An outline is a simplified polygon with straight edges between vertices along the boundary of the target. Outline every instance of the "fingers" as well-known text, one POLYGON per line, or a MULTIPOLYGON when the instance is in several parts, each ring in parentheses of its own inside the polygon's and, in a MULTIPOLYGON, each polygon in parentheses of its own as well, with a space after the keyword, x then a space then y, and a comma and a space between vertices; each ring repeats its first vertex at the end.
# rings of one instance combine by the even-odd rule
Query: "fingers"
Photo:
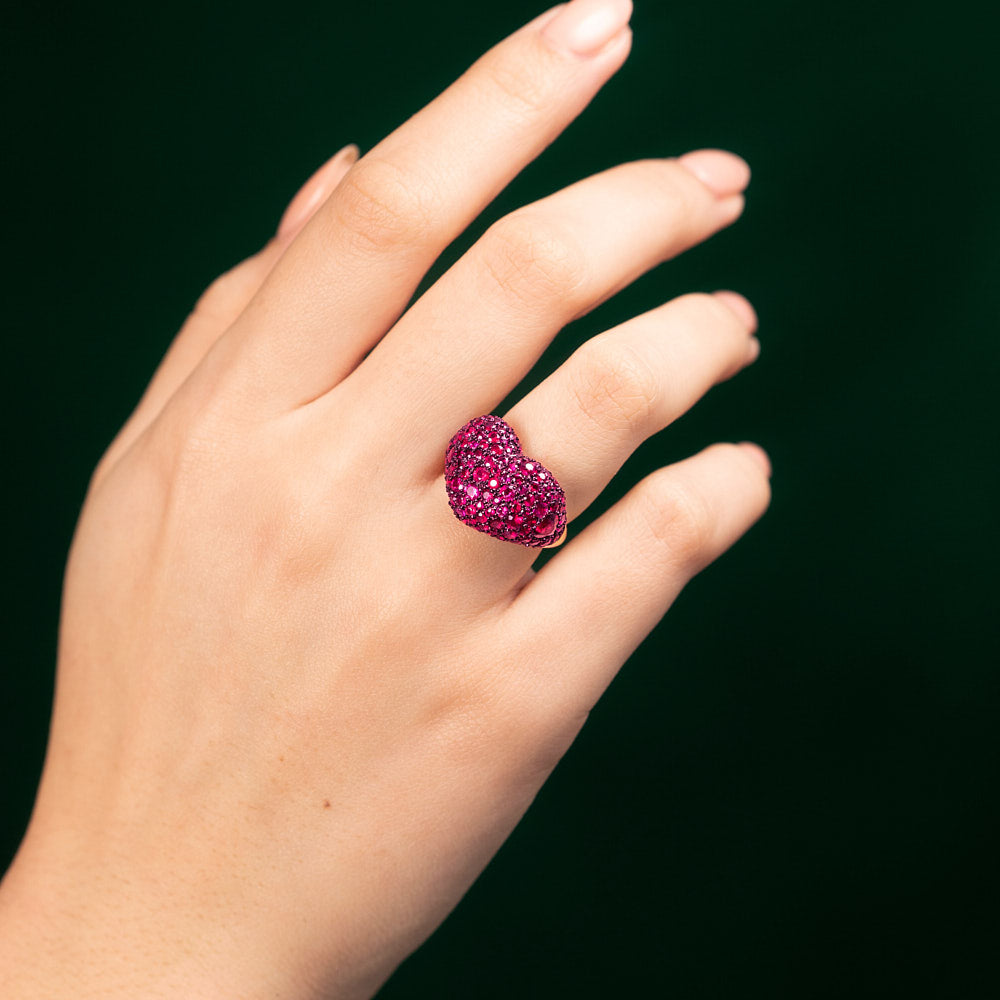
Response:
POLYGON ((163 408, 167 401, 246 306, 295 236, 338 185, 357 158, 359 151, 357 145, 349 144, 332 156, 301 187, 284 212, 275 236, 258 252, 218 277, 200 297, 160 363, 135 410, 103 457, 93 478, 95 482, 113 465, 163 408))
POLYGON ((535 700, 555 716, 574 717, 588 712, 623 663, 664 614, 688 580, 740 538, 765 511, 769 501, 770 466, 766 454, 755 444, 718 444, 684 461, 658 470, 639 482, 626 496, 556 554, 519 593, 505 613, 505 634, 535 634, 533 662, 535 700), (545 670, 545 663, 576 663, 571 675, 545 670), (534 622, 550 622, 550 627, 539 634, 534 622), (552 643, 552 656, 545 647, 552 643))
POLYGON ((560 328, 663 260, 703 240, 739 216, 750 171, 739 157, 719 151, 701 151, 678 160, 646 160, 623 164, 583 180, 501 219, 409 310, 341 389, 347 399, 380 398, 377 420, 393 425, 416 420, 423 440, 410 451, 410 460, 424 464, 417 473, 432 477, 440 473, 440 453, 453 432, 471 417, 490 411, 528 371, 560 328), (712 189, 688 168, 691 159, 714 168, 712 189))
POLYGON ((503 416, 520 435, 525 452, 552 469, 566 493, 568 517, 572 519, 592 502, 635 449, 647 438, 681 416, 716 383, 733 375, 755 359, 760 346, 751 336, 757 325, 751 304, 732 291, 713 294, 687 294, 587 341, 562 366, 503 416))
POLYGON ((316 398, 348 374, 401 313, 428 267, 515 175, 534 158, 575 118, 628 54, 630 0, 575 0, 544 14, 490 50, 444 92, 361 158, 338 190, 296 240, 233 331, 234 375, 262 388, 278 407, 294 406, 316 398))

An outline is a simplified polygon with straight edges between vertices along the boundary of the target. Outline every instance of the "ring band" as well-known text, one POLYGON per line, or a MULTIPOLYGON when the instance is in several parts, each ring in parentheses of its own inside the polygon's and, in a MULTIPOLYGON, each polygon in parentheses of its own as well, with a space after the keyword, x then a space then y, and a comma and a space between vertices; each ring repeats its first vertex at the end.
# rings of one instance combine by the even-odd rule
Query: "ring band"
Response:
POLYGON ((502 418, 488 413, 470 420, 452 437, 445 455, 445 484, 451 509, 461 522, 495 538, 531 547, 549 546, 561 537, 567 522, 565 493, 550 471, 540 463, 524 455, 517 434, 502 418))

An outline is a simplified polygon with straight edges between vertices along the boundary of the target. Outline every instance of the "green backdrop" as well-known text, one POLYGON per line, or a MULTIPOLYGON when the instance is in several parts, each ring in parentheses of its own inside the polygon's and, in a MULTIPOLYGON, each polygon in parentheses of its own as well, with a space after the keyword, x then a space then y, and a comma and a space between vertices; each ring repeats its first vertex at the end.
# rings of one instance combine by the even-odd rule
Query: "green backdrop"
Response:
MULTIPOLYGON (((755 169, 743 221, 653 273, 563 333, 538 369, 545 373, 592 333, 686 290, 731 287, 748 294, 761 315, 762 360, 638 452, 588 520, 646 471, 719 439, 758 439, 772 452, 774 506, 744 541, 694 582, 620 675, 512 838, 445 925, 387 984, 383 997, 906 997, 979 998, 998 996, 998 695, 994 579, 997 439, 993 395, 998 369, 996 122, 995 41, 971 4, 636 1, 633 55, 587 113, 505 192, 468 237, 504 211, 617 161, 717 144, 743 154, 755 169)), ((49 708, 61 569, 87 477, 204 283, 263 242, 295 189, 319 162, 349 140, 367 148, 456 76, 479 52, 540 10, 531 2, 243 3, 25 6, 6 14, 6 283, 8 522, 2 726, 3 848, 9 858, 24 828, 41 763, 49 708)))

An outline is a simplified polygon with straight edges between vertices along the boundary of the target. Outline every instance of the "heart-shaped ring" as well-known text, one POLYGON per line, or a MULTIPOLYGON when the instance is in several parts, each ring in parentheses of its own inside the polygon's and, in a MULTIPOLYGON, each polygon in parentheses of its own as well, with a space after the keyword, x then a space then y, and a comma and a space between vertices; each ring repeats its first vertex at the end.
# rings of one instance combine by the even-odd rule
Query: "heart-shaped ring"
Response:
POLYGON ((517 434, 502 418, 489 414, 477 417, 465 424, 451 439, 445 456, 445 483, 450 506, 457 518, 465 524, 498 539, 532 547, 544 547, 559 539, 567 524, 565 493, 549 470, 540 463, 524 455, 517 434))

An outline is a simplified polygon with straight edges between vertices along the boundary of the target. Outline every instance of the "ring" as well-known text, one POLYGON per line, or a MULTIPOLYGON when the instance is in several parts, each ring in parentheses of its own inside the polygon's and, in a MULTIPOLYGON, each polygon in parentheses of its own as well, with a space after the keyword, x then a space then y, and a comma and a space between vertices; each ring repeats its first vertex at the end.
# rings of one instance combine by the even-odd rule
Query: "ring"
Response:
POLYGON ((565 493, 550 471, 537 461, 524 455, 517 434, 502 418, 489 414, 470 419, 450 440, 445 457, 445 484, 451 509, 461 522, 495 538, 531 547, 543 547, 560 538, 567 524, 565 493))

